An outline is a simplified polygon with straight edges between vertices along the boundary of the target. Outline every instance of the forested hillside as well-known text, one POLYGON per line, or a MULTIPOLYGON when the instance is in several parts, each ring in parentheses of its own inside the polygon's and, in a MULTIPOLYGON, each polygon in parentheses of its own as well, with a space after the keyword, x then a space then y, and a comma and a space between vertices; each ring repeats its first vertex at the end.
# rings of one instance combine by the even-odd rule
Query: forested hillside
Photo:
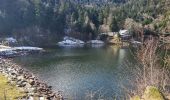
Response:
POLYGON ((140 28, 149 30, 157 33, 170 32, 170 27, 168 27, 170 24, 170 15, 169 8, 170 0, 0 0, 0 35, 14 35, 22 41, 29 41, 34 40, 31 42, 36 42, 37 39, 49 41, 48 40, 54 40, 65 35, 71 35, 78 38, 85 40, 92 39, 96 37, 98 33, 112 31, 119 31, 119 29, 127 28, 129 29, 140 28))

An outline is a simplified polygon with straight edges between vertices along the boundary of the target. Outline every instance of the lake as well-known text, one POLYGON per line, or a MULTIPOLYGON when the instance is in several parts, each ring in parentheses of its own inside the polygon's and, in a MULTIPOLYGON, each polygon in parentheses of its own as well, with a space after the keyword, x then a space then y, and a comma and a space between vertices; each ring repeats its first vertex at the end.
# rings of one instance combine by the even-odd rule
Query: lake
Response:
POLYGON ((122 84, 128 85, 129 84, 127 80, 130 76, 130 71, 124 66, 124 62, 128 61, 132 61, 132 57, 129 49, 127 48, 123 48, 115 46, 105 46, 107 47, 93 48, 89 47, 77 48, 59 48, 61 47, 45 48, 46 52, 44 53, 18 57, 14 58, 14 61, 35 74, 41 80, 52 86, 55 91, 62 91, 64 98, 67 98, 75 100, 88 100, 89 98, 93 98, 93 100, 96 100, 100 98, 102 99, 103 98, 107 100, 112 100, 116 97, 122 100, 119 98, 123 97, 123 92, 124 92, 122 88, 120 88, 122 84))

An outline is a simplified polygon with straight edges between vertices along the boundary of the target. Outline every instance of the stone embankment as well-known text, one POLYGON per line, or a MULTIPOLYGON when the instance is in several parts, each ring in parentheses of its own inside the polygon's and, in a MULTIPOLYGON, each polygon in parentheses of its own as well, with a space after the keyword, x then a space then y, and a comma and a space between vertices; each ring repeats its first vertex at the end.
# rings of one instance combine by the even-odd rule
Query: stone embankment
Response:
POLYGON ((21 91, 26 93, 27 94, 23 97, 18 98, 18 100, 63 100, 63 98, 60 92, 56 93, 53 91, 52 90, 52 86, 48 86, 47 84, 42 82, 36 77, 31 73, 28 71, 24 69, 20 66, 14 63, 9 59, 6 59, 0 58, 0 74, 3 74, 8 80, 8 84, 11 85, 16 85, 21 91))

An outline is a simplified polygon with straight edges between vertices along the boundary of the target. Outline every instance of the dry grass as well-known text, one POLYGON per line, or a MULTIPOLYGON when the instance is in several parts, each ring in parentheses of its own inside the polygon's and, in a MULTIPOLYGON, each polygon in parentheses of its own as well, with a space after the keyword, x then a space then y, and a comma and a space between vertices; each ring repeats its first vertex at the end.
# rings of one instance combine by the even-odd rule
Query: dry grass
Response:
POLYGON ((18 88, 16 86, 12 86, 7 83, 7 80, 5 76, 4 78, 4 76, 0 74, 0 100, 17 100, 18 97, 20 97, 24 96, 24 94, 20 92, 18 88))
POLYGON ((167 63, 168 68, 170 68, 170 55, 168 56, 167 57, 165 60, 167 63))

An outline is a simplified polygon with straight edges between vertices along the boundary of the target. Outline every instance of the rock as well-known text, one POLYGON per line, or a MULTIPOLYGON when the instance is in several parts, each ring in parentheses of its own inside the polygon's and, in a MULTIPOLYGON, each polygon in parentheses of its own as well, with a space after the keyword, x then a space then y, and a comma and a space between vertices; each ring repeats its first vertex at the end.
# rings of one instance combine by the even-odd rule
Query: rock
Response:
POLYGON ((47 100, 43 97, 39 97, 39 100, 47 100))
POLYGON ((167 95, 166 98, 168 100, 170 100, 170 95, 167 95))
POLYGON ((26 71, 19 66, 18 66, 15 64, 10 62, 10 60, 0 60, 0 66, 1 64, 0 69, 2 74, 6 77, 7 77, 8 81, 8 82, 11 86, 12 84, 17 86, 17 88, 18 86, 21 93, 26 93, 26 96, 23 96, 21 100, 37 100, 41 99, 38 97, 42 97, 41 100, 48 100, 46 99, 48 96, 49 100, 55 100, 54 97, 58 98, 62 98, 62 95, 60 95, 57 97, 54 95, 52 94, 56 94, 52 91, 52 86, 48 86, 47 84, 40 81, 31 73, 28 71, 26 71))
POLYGON ((157 88, 152 86, 148 86, 147 88, 146 86, 146 89, 143 96, 142 96, 144 100, 165 100, 162 95, 157 88))
POLYGON ((31 88, 32 86, 28 83, 26 83, 25 88, 31 88))
POLYGON ((136 96, 131 97, 130 100, 141 100, 139 96, 136 95, 136 96))
POLYGON ((20 87, 18 88, 21 93, 25 93, 27 91, 23 88, 20 87))
POLYGON ((28 100, 34 100, 34 99, 31 95, 28 100))
POLYGON ((24 80, 24 76, 20 75, 22 76, 18 76, 17 79, 18 80, 24 80))

